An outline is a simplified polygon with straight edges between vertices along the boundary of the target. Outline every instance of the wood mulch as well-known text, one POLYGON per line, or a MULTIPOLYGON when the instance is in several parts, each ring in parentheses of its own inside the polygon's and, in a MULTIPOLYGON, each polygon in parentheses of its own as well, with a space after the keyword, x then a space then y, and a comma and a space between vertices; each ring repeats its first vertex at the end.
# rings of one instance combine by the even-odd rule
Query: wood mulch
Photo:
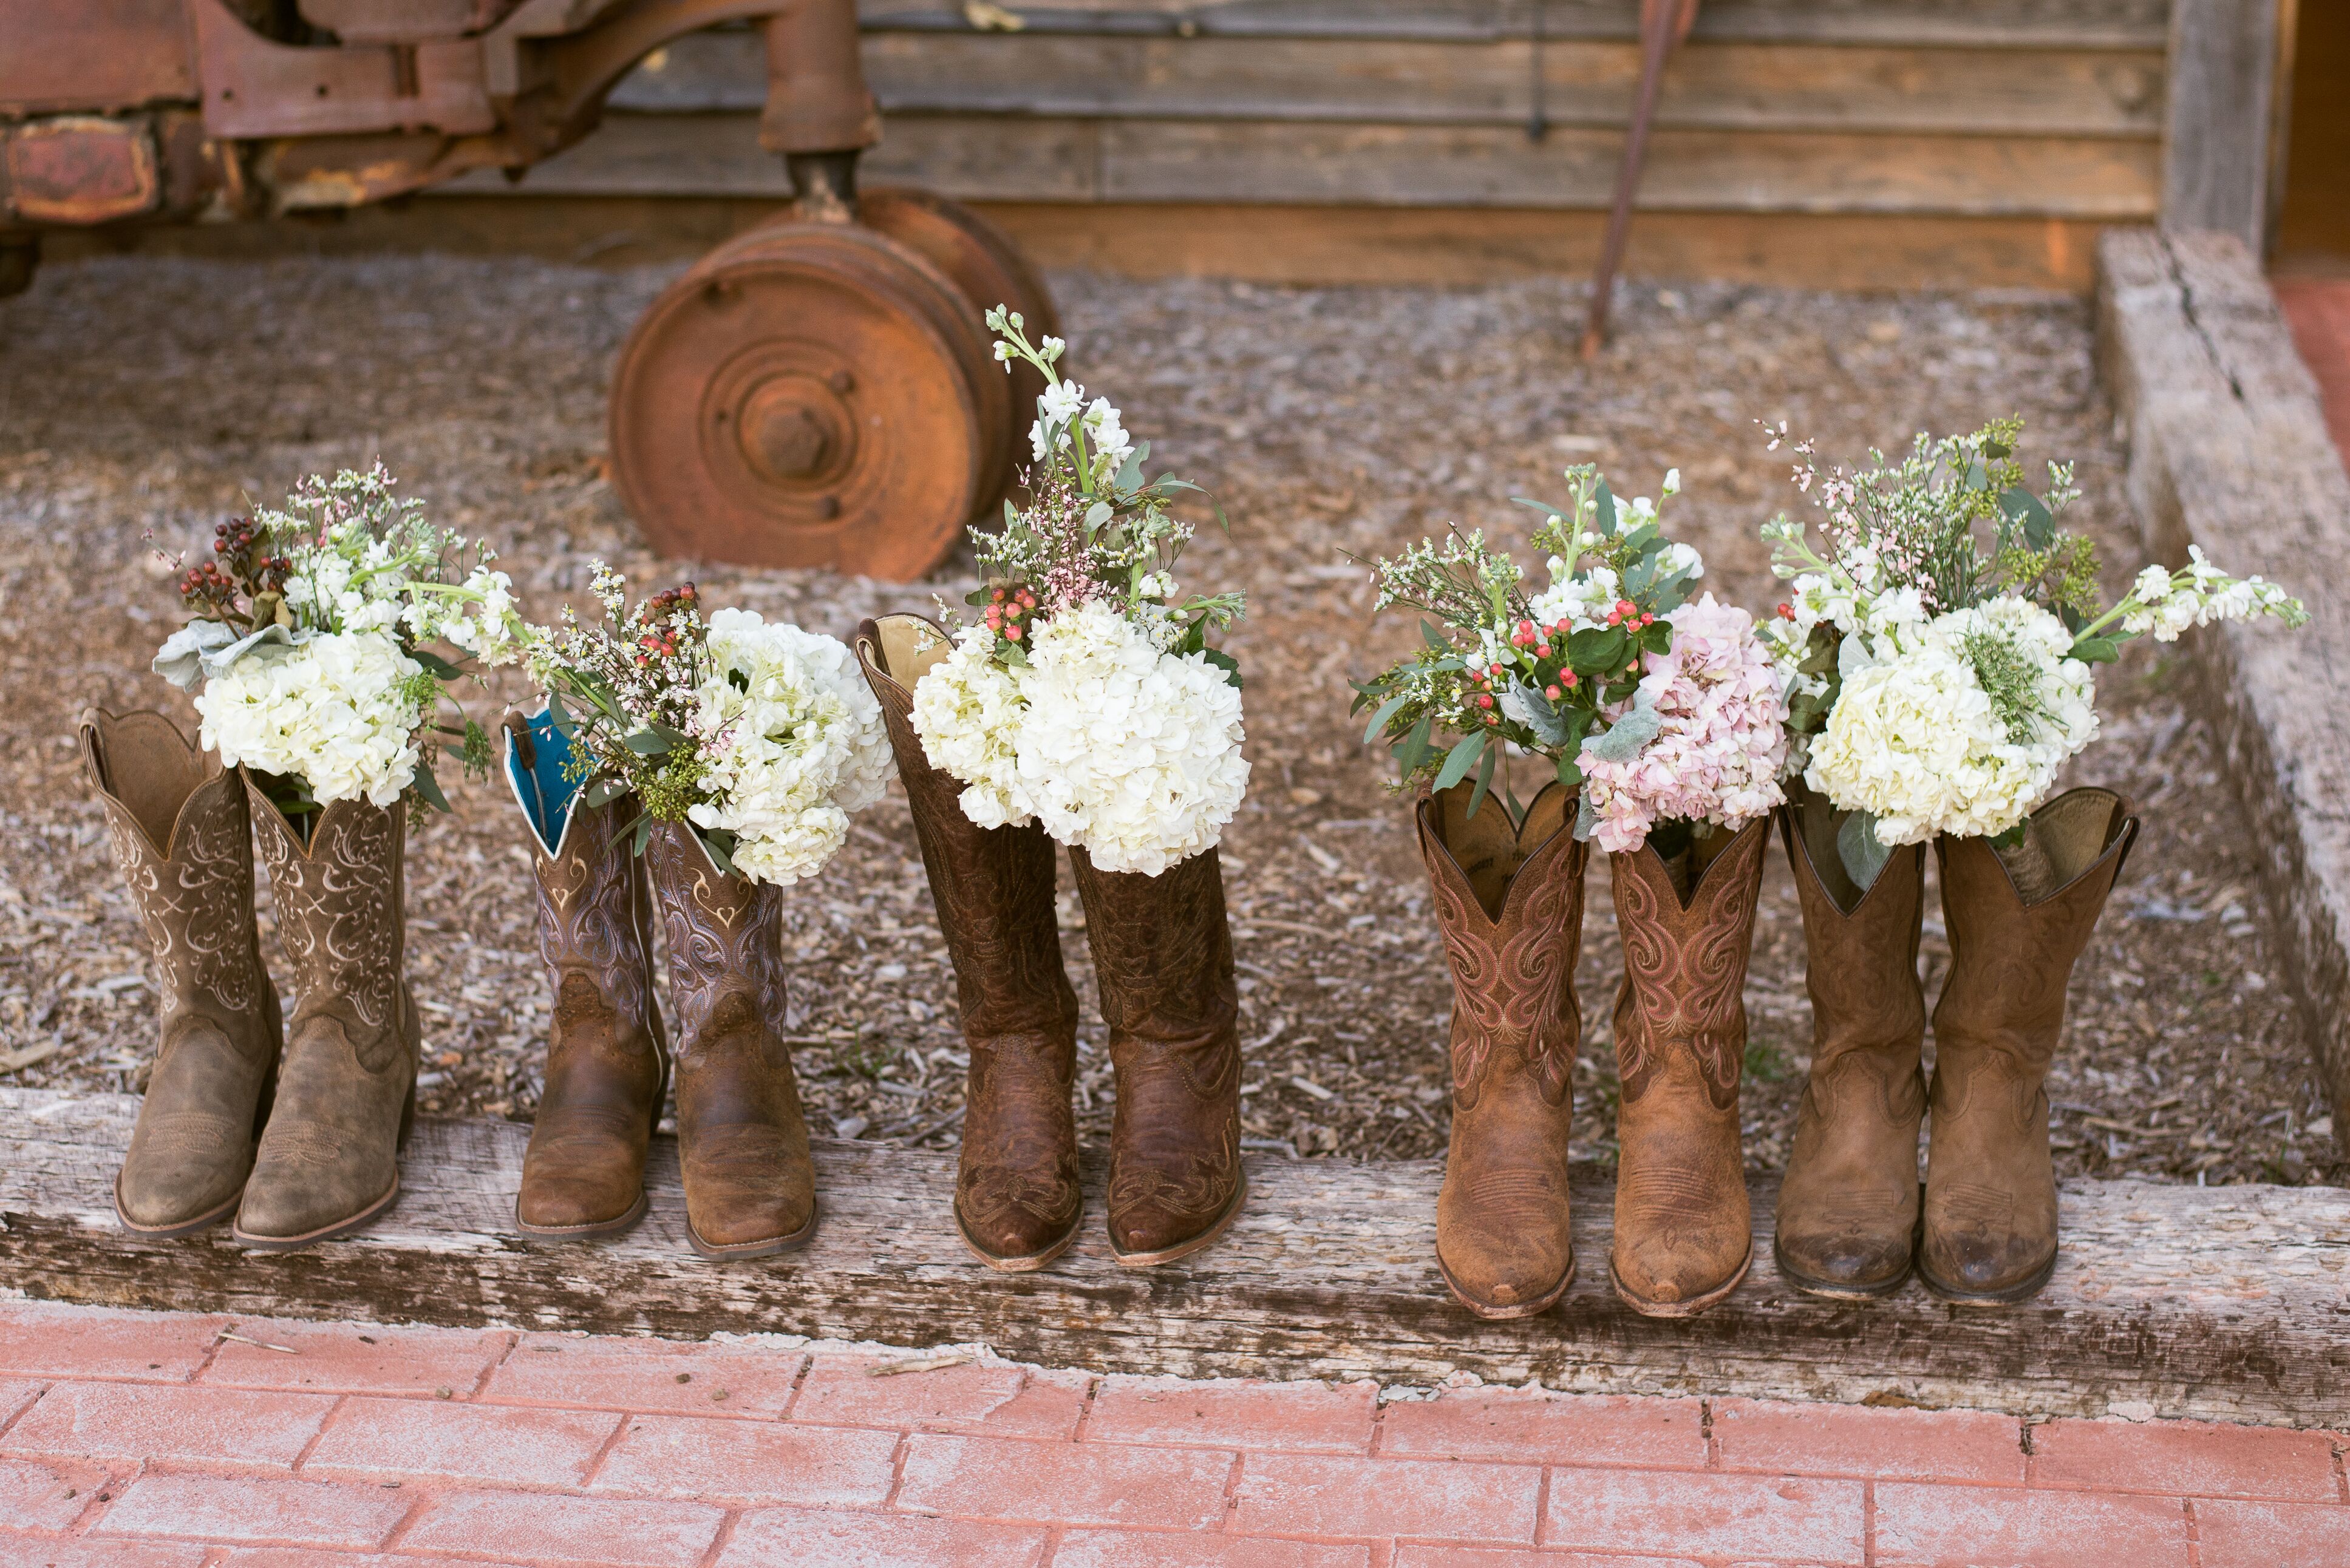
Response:
MULTIPOLYGON (((1054 279, 1085 379, 1178 471, 1215 489, 1235 528, 1196 547, 1187 579, 1248 589, 1253 613, 1229 642, 1247 670, 1253 791, 1225 845, 1243 974, 1248 1138, 1308 1158, 1422 1157, 1442 1149, 1448 981, 1404 807, 1347 713, 1347 681, 1418 635, 1409 621, 1367 623, 1366 557, 1453 523, 1515 527, 1510 495, 1555 493, 1564 462, 1601 461, 1635 493, 1680 467, 1679 529, 1708 556, 1712 588, 1760 609, 1776 601, 1754 525, 1796 498, 1752 421, 1783 419, 1845 453, 2017 410, 2033 422, 2027 457, 2073 456, 2116 589, 2139 557, 2083 303, 2041 296, 1856 297, 1721 286, 1627 288, 1609 352, 1588 367, 1572 355, 1579 286, 1523 283, 1479 289, 1285 289, 1065 275, 1054 279)), ((135 1084, 152 1025, 140 939, 77 770, 69 722, 84 702, 187 708, 145 665, 174 618, 168 573, 146 541, 187 549, 250 496, 275 499, 300 472, 383 457, 446 522, 495 541, 538 616, 585 589, 591 556, 608 556, 645 586, 692 574, 712 603, 739 603, 840 634, 864 614, 962 594, 968 556, 923 586, 666 566, 647 557, 602 471, 604 386, 619 337, 675 268, 618 271, 432 257, 219 263, 124 258, 52 267, 0 314, 0 1083, 114 1090, 135 1084)), ((2070 1026, 2050 1084, 2063 1170, 2216 1182, 2340 1180, 2302 1025, 2282 983, 2241 822, 2178 649, 2142 646, 2103 676, 2106 731, 2078 776, 2126 790, 2147 830, 2074 984, 2070 1026)), ((839 863, 789 900, 796 1060, 819 1128, 951 1147, 962 1096, 952 986, 903 805, 863 815, 839 863)), ((536 1101, 549 1002, 535 957, 525 838, 501 790, 472 784, 411 848, 411 973, 427 1016, 427 1109, 527 1118, 536 1101)), ((1773 851, 1749 987, 1748 1158, 1762 1171, 1783 1165, 1810 1037, 1794 891, 1773 851)), ((1576 1154, 1609 1159, 1614 1081, 1607 1012, 1619 966, 1604 871, 1595 869, 1581 979, 1586 1036, 1577 1075, 1576 1154)), ((1088 1005, 1080 1101, 1089 1138, 1106 1135, 1112 1091, 1099 1023, 1088 1005)), ((1091 991, 1078 910, 1064 886, 1063 923, 1073 981, 1091 991)), ((1939 919, 1928 920, 1929 984, 1947 960, 1939 919)))

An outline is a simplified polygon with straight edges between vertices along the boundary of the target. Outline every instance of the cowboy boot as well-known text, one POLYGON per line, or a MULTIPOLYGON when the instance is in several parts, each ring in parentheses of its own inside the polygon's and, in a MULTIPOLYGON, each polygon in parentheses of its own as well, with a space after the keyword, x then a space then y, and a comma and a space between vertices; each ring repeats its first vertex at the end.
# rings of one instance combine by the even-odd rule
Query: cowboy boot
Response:
POLYGON ((681 823, 653 825, 646 852, 666 934, 672 1001, 680 1018, 675 1065, 678 1135, 691 1245, 712 1260, 759 1257, 798 1248, 812 1239, 817 1219, 814 1169, 785 1035, 785 981, 781 950, 783 888, 717 871, 690 829, 681 823))
POLYGON ((1062 964, 1055 903, 1055 848, 1041 826, 980 828, 963 813, 955 779, 931 765, 911 724, 912 686, 949 647, 943 632, 920 617, 899 615, 862 623, 855 642, 859 659, 882 711, 911 811, 938 917, 953 962, 969 1065, 954 1216, 964 1243, 990 1267, 1010 1272, 1038 1269, 1067 1248, 1077 1231, 1081 1205, 1072 1095, 1076 1068, 1076 1002, 1062 964))
POLYGON ((296 1003, 276 1096, 232 1232, 239 1244, 265 1251, 293 1251, 359 1229, 391 1205, 399 1190, 398 1154, 412 1122, 421 1038, 416 1011, 403 978, 403 865, 406 806, 379 807, 361 800, 338 801, 312 815, 307 841, 246 771, 246 785, 269 871, 281 940, 295 966, 296 1003))
POLYGON ((227 1218, 239 1201, 269 1106, 283 1035, 279 1002, 260 955, 255 915, 253 853, 243 784, 159 713, 86 710, 78 727, 86 773, 103 804, 114 855, 152 947, 161 1007, 158 1053, 115 1191, 117 1217, 127 1231, 154 1239, 185 1236, 227 1218))
POLYGON ((1556 784, 1544 787, 1514 828, 1499 801, 1488 800, 1473 817, 1465 812, 1473 786, 1463 783, 1419 801, 1415 817, 1452 974, 1454 1002, 1449 1046, 1454 1110, 1436 1221, 1439 1270, 1456 1299, 1482 1319, 1509 1319, 1540 1314, 1564 1295, 1576 1270, 1569 1231, 1570 1085, 1581 1025, 1574 979, 1579 951, 1588 846, 1569 832, 1574 794, 1556 784))
POLYGON ((2028 1299, 2043 1286, 2056 1263, 2058 1215, 2044 1079, 2062 1029, 2068 981, 2138 832, 2124 797, 2101 788, 2071 790, 2031 814, 2024 845, 2003 852, 1983 838, 1939 838, 1936 846, 1952 956, 1950 971, 1933 1013, 1937 1061, 1931 1085, 1929 1161, 1918 1273, 1934 1295, 1960 1303, 2006 1303, 2028 1299))
POLYGON ((1896 1291, 1909 1275, 1919 1213, 1918 1137, 1927 1098, 1921 1055, 1926 1015, 1917 964, 1923 906, 1923 844, 1896 848, 1865 894, 1846 874, 1835 844, 1839 815, 1824 797, 1796 787, 1779 821, 1802 907, 1814 1042, 1810 1072, 1798 1110, 1793 1153, 1778 1199, 1773 1247, 1778 1272, 1794 1289, 1837 1299, 1866 1299, 1896 1291))
POLYGON ((1619 1297, 1644 1316, 1692 1316, 1731 1293, 1752 1262, 1751 1212, 1743 1177, 1738 1094, 1748 1031, 1742 996, 1768 829, 1759 819, 1731 834, 1715 831, 1668 863, 1651 845, 1609 857, 1626 971, 1614 1014, 1620 1085, 1618 1121, 1619 1159, 1610 1275, 1619 1297))
POLYGON ((1239 1158, 1241 1055, 1237 1033, 1238 1000, 1218 853, 1211 847, 1154 876, 1099 871, 1083 849, 1069 851, 1096 967, 1116 1085, 1107 1195, 1108 1227, 1115 1261, 1126 1267, 1146 1267, 1182 1258, 1213 1242, 1240 1213, 1247 1185, 1239 1158))
POLYGON ((578 798, 579 782, 566 775, 571 745, 545 712, 527 722, 508 716, 505 773, 534 838, 539 950, 556 998, 544 1083, 515 1202, 516 1229, 528 1237, 573 1240, 618 1233, 636 1225, 647 1210, 644 1174, 648 1147, 665 1095, 668 1064, 660 1015, 649 984, 650 884, 624 834, 638 807, 630 794, 591 807, 578 798))

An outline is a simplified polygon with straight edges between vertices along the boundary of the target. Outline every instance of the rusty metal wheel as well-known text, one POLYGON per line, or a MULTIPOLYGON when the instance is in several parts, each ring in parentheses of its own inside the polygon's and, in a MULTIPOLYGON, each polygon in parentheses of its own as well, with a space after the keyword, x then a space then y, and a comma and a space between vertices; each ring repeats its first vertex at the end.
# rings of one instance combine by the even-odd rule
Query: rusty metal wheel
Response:
MULTIPOLYGON (((1006 234, 966 206, 931 192, 910 189, 885 188, 865 192, 858 201, 859 222, 919 251, 950 276, 983 314, 1001 304, 1022 315, 1031 341, 1063 331, 1045 284, 1006 234)), ((1019 363, 1009 377, 1010 406, 1004 487, 982 494, 981 513, 992 513, 1029 453, 1028 432, 1045 380, 1034 369, 1019 363)))
POLYGON ((858 226, 801 223, 757 228, 719 246, 658 298, 623 346, 610 397, 613 482, 651 544, 663 554, 764 566, 817 566, 903 581, 922 576, 946 554, 1003 468, 1009 392, 990 351, 979 313, 948 275, 913 248, 858 226))

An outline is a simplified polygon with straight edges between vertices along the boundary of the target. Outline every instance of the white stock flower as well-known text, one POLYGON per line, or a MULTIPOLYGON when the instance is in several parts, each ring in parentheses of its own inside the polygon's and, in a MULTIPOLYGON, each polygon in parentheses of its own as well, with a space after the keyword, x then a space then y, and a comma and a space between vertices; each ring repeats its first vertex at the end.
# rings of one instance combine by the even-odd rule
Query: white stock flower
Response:
POLYGON ((423 716, 405 687, 421 670, 385 631, 322 634, 297 647, 273 645, 257 648, 211 680, 194 701, 202 719, 201 744, 219 753, 224 764, 299 778, 321 805, 359 797, 384 808, 394 805, 414 778, 420 761, 414 734, 423 716))
POLYGON ((879 800, 895 768, 879 706, 843 643, 745 610, 723 608, 710 617, 708 644, 714 670, 698 691, 694 730, 704 738, 708 766, 702 782, 713 799, 690 808, 695 825, 737 835, 732 857, 738 871, 755 881, 785 886, 820 871, 845 841, 848 815, 879 800))
POLYGON ((1011 670, 990 656, 991 630, 976 624, 957 633, 950 654, 922 675, 914 687, 911 722, 929 762, 966 785, 960 801, 967 816, 979 826, 1025 826, 1034 818, 1019 792, 1014 742, 1024 702, 1011 670))
POLYGON ((1019 791, 1053 838, 1086 849, 1098 869, 1155 875, 1216 843, 1244 794, 1247 778, 1240 692, 1203 656, 1162 653, 1139 628, 1096 602, 1064 612, 1040 626, 1017 681, 1024 702, 1014 743, 1019 791))
MULTIPOLYGON (((1595 566, 1586 576, 1572 576, 1562 557, 1553 556, 1549 564, 1554 578, 1552 586, 1529 602, 1532 618, 1544 628, 1565 620, 1573 631, 1606 626, 1606 618, 1621 597, 1618 577, 1611 568, 1595 566)), ((1487 663, 1493 662, 1493 650, 1488 649, 1487 663)))

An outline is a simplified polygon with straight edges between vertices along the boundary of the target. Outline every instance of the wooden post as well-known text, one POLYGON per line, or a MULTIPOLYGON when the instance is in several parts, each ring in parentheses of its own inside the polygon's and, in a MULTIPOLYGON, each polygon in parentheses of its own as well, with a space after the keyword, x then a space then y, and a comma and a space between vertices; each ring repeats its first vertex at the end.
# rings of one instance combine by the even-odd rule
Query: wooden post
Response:
POLYGON ((2170 16, 2168 91, 2162 225, 2169 231, 2215 230, 2233 234, 2263 255, 2273 209, 2272 186, 2281 151, 2282 61, 2289 48, 2295 0, 2174 0, 2170 16))

